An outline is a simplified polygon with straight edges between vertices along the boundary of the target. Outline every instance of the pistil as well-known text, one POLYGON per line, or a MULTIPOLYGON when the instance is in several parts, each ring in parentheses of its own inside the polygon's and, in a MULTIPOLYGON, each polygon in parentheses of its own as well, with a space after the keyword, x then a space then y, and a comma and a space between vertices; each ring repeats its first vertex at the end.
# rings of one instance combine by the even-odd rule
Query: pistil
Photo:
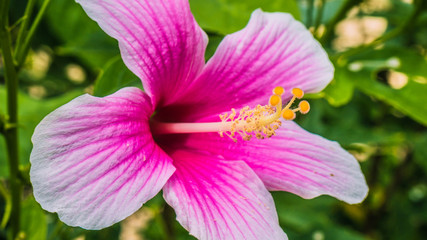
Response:
POLYGON ((240 136, 244 140, 249 140, 254 136, 259 139, 263 139, 275 135, 275 131, 281 126, 281 117, 285 120, 294 120, 297 111, 306 114, 310 109, 310 104, 306 101, 301 101, 296 109, 290 109, 295 100, 303 97, 304 93, 301 89, 296 88, 292 89, 293 97, 282 110, 282 101, 281 97, 284 93, 284 89, 280 87, 273 88, 273 94, 269 100, 269 104, 264 106, 258 105, 254 108, 244 107, 237 113, 235 109, 231 109, 231 112, 220 115, 221 122, 186 123, 170 123, 151 121, 151 127, 153 134, 205 133, 206 132, 217 132, 222 136, 226 135, 236 142, 237 140, 236 136, 240 136))

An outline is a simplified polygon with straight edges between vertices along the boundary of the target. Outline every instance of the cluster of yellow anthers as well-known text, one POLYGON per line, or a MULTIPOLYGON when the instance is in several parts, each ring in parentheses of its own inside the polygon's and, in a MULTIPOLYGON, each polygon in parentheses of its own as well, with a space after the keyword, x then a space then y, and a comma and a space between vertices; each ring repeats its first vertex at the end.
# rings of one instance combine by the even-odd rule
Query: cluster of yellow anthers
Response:
POLYGON ((310 109, 310 106, 308 102, 304 100, 299 102, 298 108, 291 109, 292 105, 297 98, 300 99, 304 96, 304 92, 298 88, 293 88, 292 92, 293 98, 283 108, 282 104, 282 99, 281 97, 285 91, 283 87, 277 87, 273 89, 273 94, 269 100, 269 104, 264 106, 258 105, 252 109, 245 107, 240 110, 238 114, 235 109, 232 109, 230 114, 221 114, 220 117, 223 124, 231 125, 228 129, 230 131, 220 131, 219 133, 222 138, 224 134, 228 136, 235 141, 237 141, 236 134, 238 134, 245 140, 249 140, 254 136, 259 139, 268 138, 275 135, 275 131, 281 126, 281 117, 286 120, 293 120, 295 117, 298 111, 304 114, 308 113, 310 109))

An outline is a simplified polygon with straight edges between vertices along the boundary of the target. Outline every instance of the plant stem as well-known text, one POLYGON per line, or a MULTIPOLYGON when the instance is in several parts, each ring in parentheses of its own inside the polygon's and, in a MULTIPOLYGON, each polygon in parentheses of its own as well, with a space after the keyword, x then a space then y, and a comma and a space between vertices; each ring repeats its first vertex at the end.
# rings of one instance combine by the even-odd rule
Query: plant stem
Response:
POLYGON ((20 48, 22 48, 22 45, 25 38, 28 32, 27 29, 31 18, 31 14, 35 4, 35 0, 29 0, 27 4, 23 18, 19 31, 16 43, 15 50, 16 53, 19 52, 20 48))
POLYGON ((5 117, 1 112, 0 110, 0 135, 4 134, 6 122, 5 117))
POLYGON ((1 229, 5 229, 6 226, 9 220, 11 213, 12 206, 9 192, 8 191, 4 186, 3 183, 0 183, 0 192, 3 196, 5 200, 5 207, 3 217, 1 221, 0 226, 1 229))
POLYGON ((314 27, 314 33, 316 33, 321 23, 322 22, 324 9, 325 3, 326 0, 320 0, 320 4, 319 5, 316 13, 316 17, 314 27))
POLYGON ((307 28, 311 27, 312 25, 313 14, 314 6, 314 0, 308 0, 308 5, 306 15, 306 24, 307 28))
POLYGON ((2 0, 2 2, 0 4, 0 22, 1 20, 0 25, 1 27, 6 26, 8 22, 8 16, 9 0, 2 0))
POLYGON ((44 1, 27 35, 26 34, 25 40, 22 44, 22 45, 16 47, 17 51, 15 57, 16 62, 18 67, 22 66, 28 53, 29 47, 29 45, 40 22, 43 17, 50 2, 50 0, 44 0, 44 1))
MULTIPOLYGON (((7 27, 7 16, 3 15, 0 30, 0 42, 5 70, 5 78, 7 94, 7 102, 8 120, 6 123, 4 134, 5 135, 9 167, 9 180, 12 202, 11 219, 12 235, 12 239, 15 239, 19 232, 20 228, 20 212, 21 190, 21 184, 18 177, 19 171, 18 139, 18 131, 17 127, 18 123, 18 114, 17 116, 18 106, 17 97, 18 83, 17 74, 13 60, 11 43, 10 38, 10 34, 7 27)), ((9 0, 3 0, 1 7, 2 7, 1 12, 7 15, 9 4, 9 0)))

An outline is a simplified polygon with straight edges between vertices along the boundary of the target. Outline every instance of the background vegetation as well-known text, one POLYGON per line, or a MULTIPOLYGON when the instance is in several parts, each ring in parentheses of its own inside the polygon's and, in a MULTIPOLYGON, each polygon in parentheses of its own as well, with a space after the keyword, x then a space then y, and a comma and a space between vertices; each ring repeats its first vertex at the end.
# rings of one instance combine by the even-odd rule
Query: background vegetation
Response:
MULTIPOLYGON (((324 46, 336 68, 335 79, 322 93, 311 95, 312 112, 306 116, 299 116, 296 121, 310 131, 336 141, 353 153, 360 162, 370 187, 369 197, 360 205, 348 205, 326 195, 309 201, 287 193, 273 193, 281 224, 290 239, 336 240, 389 239, 425 239, 427 232, 427 3, 421 0, 240 0, 190 0, 192 10, 200 25, 208 32, 210 40, 206 57, 208 59, 224 36, 245 26, 253 9, 261 8, 265 11, 289 12, 308 27, 324 46)), ((35 127, 46 114, 84 92, 105 96, 124 86, 132 85, 142 87, 137 77, 127 70, 120 57, 116 41, 107 36, 83 11, 73 0, 12 0, 0 0, 1 22, 0 39, 3 43, 0 64, 0 132, 5 136, 0 138, 0 239, 10 238, 14 234, 20 239, 184 239, 193 239, 175 220, 174 212, 165 206, 161 196, 155 197, 138 212, 124 221, 102 231, 90 231, 66 226, 58 220, 57 215, 43 211, 34 199, 29 178, 29 155, 32 147, 30 138, 35 127), (18 73, 19 87, 17 93, 19 123, 13 127, 13 113, 7 110, 5 79, 8 71, 18 73), (19 165, 7 160, 6 138, 15 142, 12 129, 17 129, 19 136, 19 165), (10 52, 11 48, 16 65, 11 70, 3 63, 10 52), (38 25, 37 31, 32 31, 34 24, 38 25), (21 226, 17 230, 18 220, 21 226)))

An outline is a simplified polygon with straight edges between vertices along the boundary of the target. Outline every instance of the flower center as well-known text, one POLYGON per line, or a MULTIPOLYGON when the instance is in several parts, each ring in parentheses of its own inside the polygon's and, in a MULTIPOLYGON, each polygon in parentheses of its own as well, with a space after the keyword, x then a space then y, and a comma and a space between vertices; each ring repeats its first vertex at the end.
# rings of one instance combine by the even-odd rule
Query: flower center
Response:
POLYGON ((281 95, 286 91, 281 87, 277 87, 273 89, 273 94, 270 98, 267 105, 262 106, 258 105, 254 108, 244 107, 238 112, 232 107, 231 112, 219 115, 221 122, 191 123, 167 123, 152 121, 151 126, 154 134, 168 134, 189 133, 218 132, 222 138, 225 135, 229 137, 234 141, 237 141, 236 136, 240 135, 243 140, 249 140, 254 136, 259 139, 268 138, 275 135, 275 131, 281 126, 281 117, 285 120, 293 120, 298 112, 305 114, 309 112, 310 106, 306 100, 300 101, 297 108, 291 108, 296 99, 300 99, 304 96, 304 92, 298 88, 292 89, 292 98, 283 108, 281 95))

